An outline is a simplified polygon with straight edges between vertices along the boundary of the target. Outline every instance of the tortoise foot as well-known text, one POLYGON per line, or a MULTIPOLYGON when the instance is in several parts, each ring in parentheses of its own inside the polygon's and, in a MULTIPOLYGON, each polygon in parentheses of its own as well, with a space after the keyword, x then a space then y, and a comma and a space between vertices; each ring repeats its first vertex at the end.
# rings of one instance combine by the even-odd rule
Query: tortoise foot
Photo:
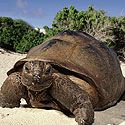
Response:
POLYGON ((76 109, 74 113, 75 115, 76 113, 75 118, 75 119, 78 124, 79 125, 91 125, 94 121, 94 117, 93 112, 87 112, 89 111, 85 108, 78 108, 80 109, 76 109))

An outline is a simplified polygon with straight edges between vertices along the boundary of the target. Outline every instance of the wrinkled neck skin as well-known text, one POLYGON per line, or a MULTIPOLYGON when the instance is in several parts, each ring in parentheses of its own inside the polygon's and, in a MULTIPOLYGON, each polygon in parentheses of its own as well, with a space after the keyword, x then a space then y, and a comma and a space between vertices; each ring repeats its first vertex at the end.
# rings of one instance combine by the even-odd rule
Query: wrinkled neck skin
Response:
POLYGON ((39 91, 28 90, 28 94, 30 98, 31 101, 42 102, 40 101, 45 101, 49 100, 50 97, 46 88, 45 90, 39 91))

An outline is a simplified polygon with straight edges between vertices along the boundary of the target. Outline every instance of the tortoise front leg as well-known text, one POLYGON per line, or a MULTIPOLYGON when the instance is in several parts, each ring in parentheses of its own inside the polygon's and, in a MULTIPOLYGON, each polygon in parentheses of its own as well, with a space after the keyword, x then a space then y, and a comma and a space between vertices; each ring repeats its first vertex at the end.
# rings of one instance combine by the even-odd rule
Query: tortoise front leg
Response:
POLYGON ((75 119, 78 123, 80 125, 91 125, 89 124, 93 123, 94 119, 94 112, 93 107, 91 103, 87 92, 82 89, 65 76, 60 76, 59 74, 55 76, 54 82, 51 87, 50 90, 51 95, 52 93, 53 98, 54 98, 67 108, 71 112, 75 115, 75 119))
POLYGON ((12 108, 15 107, 19 107, 20 105, 20 100, 21 98, 25 98, 28 103, 29 98, 28 100, 27 91, 26 89, 21 82, 21 74, 20 72, 16 72, 11 74, 10 74, 3 84, 1 88, 0 95, 0 106, 3 107, 8 107, 12 108))

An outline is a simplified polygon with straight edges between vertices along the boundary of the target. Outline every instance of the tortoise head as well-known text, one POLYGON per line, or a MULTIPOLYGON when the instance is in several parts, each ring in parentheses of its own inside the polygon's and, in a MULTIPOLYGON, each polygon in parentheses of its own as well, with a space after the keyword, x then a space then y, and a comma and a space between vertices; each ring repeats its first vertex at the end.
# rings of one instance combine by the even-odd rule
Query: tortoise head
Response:
POLYGON ((50 64, 46 62, 38 61, 29 61, 25 63, 23 67, 22 73, 22 77, 21 79, 23 84, 30 89, 36 91, 40 91, 45 89, 51 86, 52 82, 52 68, 50 64))

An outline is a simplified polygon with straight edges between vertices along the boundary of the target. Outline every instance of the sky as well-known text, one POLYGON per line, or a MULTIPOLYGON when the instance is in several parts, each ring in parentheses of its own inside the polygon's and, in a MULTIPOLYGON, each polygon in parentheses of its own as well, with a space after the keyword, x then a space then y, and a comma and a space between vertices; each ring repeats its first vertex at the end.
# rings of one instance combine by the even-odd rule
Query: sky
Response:
POLYGON ((0 17, 10 17, 14 19, 21 19, 27 22, 31 25, 36 28, 41 28, 41 29, 45 26, 49 26, 50 28, 52 24, 57 12, 62 11, 63 8, 65 7, 76 6, 74 7, 80 11, 85 11, 87 10, 89 5, 93 4, 93 7, 98 11, 103 9, 103 10, 107 12, 106 15, 110 16, 114 16, 119 17, 120 15, 125 16, 125 0, 0 0, 0 17))

